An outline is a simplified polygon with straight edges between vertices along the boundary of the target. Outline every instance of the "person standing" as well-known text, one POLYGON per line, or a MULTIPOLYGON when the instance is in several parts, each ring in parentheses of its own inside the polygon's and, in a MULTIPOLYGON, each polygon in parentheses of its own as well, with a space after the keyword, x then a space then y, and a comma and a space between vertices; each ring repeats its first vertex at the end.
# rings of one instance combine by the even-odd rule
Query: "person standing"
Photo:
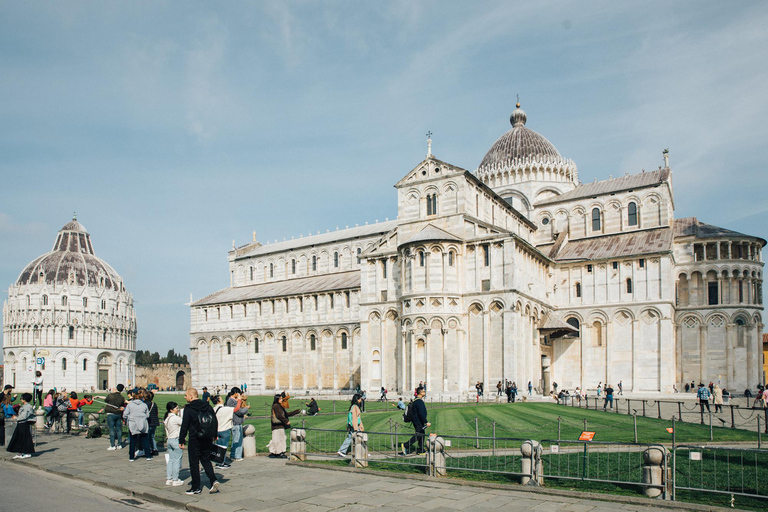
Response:
POLYGON ((503 396, 502 395, 502 382, 500 381, 498 381, 496 386, 497 390, 497 397, 503 396))
POLYGON ((619 393, 618 394, 622 396, 623 396, 623 383, 621 379, 618 384, 619 393))
POLYGON ((233 414, 231 431, 232 433, 232 446, 230 454, 231 460, 238 462, 243 460, 243 425, 244 419, 249 410, 246 404, 246 398, 238 388, 231 389, 231 395, 228 399, 226 405, 233 408, 233 414))
MULTIPOLYGON (((15 401, 17 395, 12 395, 13 385, 5 385, 2 394, 0 394, 0 403, 3 403, 7 400, 9 403, 15 401)), ((0 446, 4 445, 6 441, 5 436, 5 415, 0 410, 0 446)))
POLYGON ((32 381, 33 385, 33 396, 32 405, 34 406, 37 401, 37 408, 42 406, 43 377, 41 371, 36 371, 35 375, 35 379, 32 381))
POLYGON ((151 455, 154 456, 159 455, 155 438, 156 430, 160 423, 159 420, 158 408, 154 401, 154 393, 151 391, 146 391, 147 399, 146 405, 147 404, 149 414, 148 425, 149 423, 148 439, 151 451, 151 455))
POLYGON ((123 384, 118 384, 105 399, 105 406, 103 410, 106 412, 110 443, 109 451, 118 450, 122 448, 122 416, 126 403, 125 399, 122 394, 124 388, 123 384))
POLYGON ((532 396, 532 382, 529 380, 527 387, 528 387, 528 396, 532 396))
POLYGON ((18 453, 14 458, 30 458, 32 453, 35 453, 34 443, 30 427, 35 421, 35 415, 33 407, 34 399, 31 393, 23 393, 21 399, 21 406, 17 414, 13 417, 17 422, 16 426, 7 447, 7 451, 18 453))
POLYGON ((715 412, 722 412, 723 396, 722 390, 717 383, 713 388, 713 402, 715 406, 715 412))
POLYGON ((364 431, 361 414, 362 412, 361 406, 362 402, 362 398, 360 394, 355 394, 352 399, 348 413, 347 436, 337 452, 340 457, 345 457, 350 446, 355 432, 360 432, 364 431))
POLYGON ((203 391, 202 400, 205 402, 209 402, 209 401, 211 397, 210 393, 208 392, 208 388, 204 386, 202 389, 203 391))
POLYGON ((427 421, 427 410, 423 399, 425 395, 423 388, 420 388, 417 393, 417 398, 412 402, 410 418, 415 431, 413 436, 405 443, 401 445, 402 455, 406 455, 413 450, 414 445, 417 445, 417 453, 420 454, 424 453, 424 442, 425 430, 432 424, 427 421))
POLYGON ((367 394, 365 390, 362 390, 361 395, 361 399, 360 408, 361 412, 365 412, 365 403, 367 398, 367 394))
POLYGON ((149 411, 146 403, 147 393, 143 388, 138 390, 134 395, 135 398, 126 406, 123 412, 123 419, 127 424, 130 436, 129 441, 129 461, 134 462, 136 456, 144 455, 148 461, 153 459, 148 437, 149 427, 149 411), (140 446, 141 451, 135 450, 140 446))
POLYGON ((697 399, 699 403, 700 407, 701 425, 705 424, 704 419, 704 411, 705 405, 708 412, 711 412, 709 403, 710 395, 709 390, 705 387, 703 383, 699 383, 699 386, 697 392, 697 399))
POLYGON ((269 447, 270 453, 268 458, 288 458, 285 454, 286 448, 286 437, 285 430, 291 428, 290 420, 288 418, 301 412, 299 408, 288 413, 290 395, 283 392, 280 394, 275 394, 271 414, 271 422, 272 438, 269 447))
POLYGON ((518 389, 516 383, 513 381, 511 385, 511 402, 515 404, 516 396, 518 393, 518 389))
POLYGON ((211 460, 211 450, 218 431, 218 425, 216 416, 210 404, 198 398, 198 391, 194 388, 188 388, 185 394, 185 398, 188 403, 183 412, 182 423, 179 436, 179 445, 182 450, 188 447, 188 453, 191 481, 191 488, 184 492, 189 495, 201 494, 202 490, 200 475, 200 467, 201 463, 210 482, 210 493, 219 493, 219 483, 214 472, 211 460), (187 434, 189 434, 189 444, 186 443, 187 434))
POLYGON ((511 403, 512 401, 512 391, 511 384, 508 380, 507 382, 504 391, 507 396, 507 403, 511 403))
MULTIPOLYGON (((217 419, 218 428, 217 437, 215 444, 224 448, 225 452, 228 448, 232 433, 233 407, 224 406, 219 396, 213 396, 210 401, 217 419)), ((215 469, 224 470, 228 469, 232 466, 227 463, 225 457, 223 461, 214 466, 215 469)))
POLYGON ((613 408, 613 399, 614 389, 609 385, 611 384, 605 384, 605 389, 604 412, 609 404, 612 410, 613 408))
POLYGON ((166 470, 166 485, 180 486, 184 483, 179 477, 182 461, 182 451, 179 446, 179 435, 182 421, 179 415, 179 409, 176 402, 171 401, 166 404, 167 411, 163 421, 167 438, 167 444, 168 460, 166 470))

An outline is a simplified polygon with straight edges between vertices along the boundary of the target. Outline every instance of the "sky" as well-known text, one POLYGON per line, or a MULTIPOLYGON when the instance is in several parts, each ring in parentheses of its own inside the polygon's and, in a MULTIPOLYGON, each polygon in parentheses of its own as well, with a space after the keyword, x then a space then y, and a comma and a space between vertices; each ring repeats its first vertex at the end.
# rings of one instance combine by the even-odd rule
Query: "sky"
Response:
POLYGON ((510 128, 509 119, 518 94, 530 128, 550 139, 564 157, 575 160, 583 183, 659 168, 663 149, 669 147, 677 218, 697 216, 701 221, 768 239, 768 198, 766 126, 768 115, 768 2, 483 2, 435 1, 89 2, 0 2, 0 301, 26 264, 52 248, 58 230, 77 212, 77 219, 90 231, 96 254, 117 270, 135 299, 138 323, 138 350, 189 352, 189 296, 198 299, 229 285, 227 254, 232 245, 249 243, 254 229, 261 243, 397 217, 394 184, 426 156, 426 133, 431 130, 435 157, 473 171, 496 139, 510 128))

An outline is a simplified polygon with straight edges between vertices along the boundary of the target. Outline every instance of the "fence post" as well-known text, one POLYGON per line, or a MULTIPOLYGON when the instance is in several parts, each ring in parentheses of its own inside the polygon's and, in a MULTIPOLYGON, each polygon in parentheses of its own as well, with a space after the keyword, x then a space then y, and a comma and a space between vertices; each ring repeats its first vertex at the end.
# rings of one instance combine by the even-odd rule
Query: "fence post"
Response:
POLYGON ((368 438, 367 433, 358 431, 353 433, 352 444, 352 463, 355 468, 368 466, 368 438))
POLYGON ((642 405, 643 417, 646 417, 646 401, 644 398, 642 401, 643 407, 642 405))
POLYGON ((398 435, 398 425, 396 422, 394 425, 395 446, 396 453, 399 448, 400 446, 398 435))
POLYGON ((673 431, 672 432, 672 459, 673 463, 672 474, 672 500, 675 501, 676 497, 676 420, 674 416, 672 418, 673 431))
POLYGON ((583 421, 584 431, 588 430, 588 426, 587 425, 588 423, 586 417, 583 421))
POLYGON ((478 449, 480 448, 479 439, 479 434, 478 419, 479 418, 475 417, 475 421, 476 439, 476 449, 478 449))
POLYGON ((678 419, 679 417, 681 422, 682 420, 682 415, 681 402, 679 401, 677 402, 678 406, 678 419))
POLYGON ((630 413, 631 407, 631 399, 627 399, 627 415, 631 414, 630 413))
POLYGON ((659 401, 657 401, 658 411, 658 419, 660 419, 662 418, 661 413, 661 402, 659 401))
POLYGON ((757 422, 758 442, 758 449, 761 449, 762 440, 761 437, 762 432, 761 431, 761 419, 758 413, 757 418, 757 422))
POLYGON ((633 412, 634 435, 634 442, 637 443, 638 441, 637 422, 637 414, 633 412))
POLYGON ((436 477, 446 476, 447 473, 446 468, 445 443, 443 438, 433 434, 429 436, 429 449, 428 453, 431 454, 431 460, 428 461, 428 465, 431 467, 432 475, 436 477))
POLYGON ((710 436, 710 441, 713 441, 713 433, 712 418, 712 414, 711 409, 709 412, 708 410, 709 418, 710 436))
POLYGON ((528 440, 521 445, 521 452, 522 456, 521 461, 522 465, 521 467, 523 475, 521 477, 521 485, 539 486, 543 484, 542 447, 538 441, 528 440))
POLYGON ((492 422, 492 434, 493 440, 492 455, 495 456, 496 454, 496 421, 492 422))
POLYGON ((558 438, 557 436, 558 442, 561 441, 561 418, 559 415, 557 419, 558 423, 558 438))
POLYGON ((663 465, 667 455, 667 450, 663 446, 646 448, 643 453, 644 464, 642 468, 642 477, 643 483, 653 485, 644 487, 644 493, 646 497, 656 498, 662 494, 664 487, 663 465))
POLYGON ((388 422, 389 422, 390 442, 391 448, 393 451, 395 450, 394 437, 392 434, 393 428, 392 421, 391 417, 388 422))
POLYGON ((337 401, 333 400, 333 412, 335 415, 336 411, 336 402, 337 401))
MULTIPOLYGON (((292 429, 290 433, 290 456, 291 460, 297 460, 302 461, 306 460, 306 431, 303 429, 292 429)), ((255 451, 255 437, 251 436, 254 441, 254 453, 255 451)))
POLYGON ((731 415, 731 428, 735 428, 734 408, 734 406, 732 405, 730 405, 731 415))

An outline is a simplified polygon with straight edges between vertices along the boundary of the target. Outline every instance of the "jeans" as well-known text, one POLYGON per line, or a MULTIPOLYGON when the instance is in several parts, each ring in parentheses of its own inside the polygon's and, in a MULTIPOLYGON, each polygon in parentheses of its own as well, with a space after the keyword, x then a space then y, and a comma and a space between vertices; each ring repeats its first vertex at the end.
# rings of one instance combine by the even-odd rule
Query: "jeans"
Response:
POLYGON ((109 432, 110 442, 110 446, 117 447, 121 446, 122 440, 122 414, 107 413, 107 424, 109 432))
POLYGON ((243 459, 243 425, 233 425, 231 430, 232 434, 232 446, 231 450, 230 455, 232 459, 243 459))
POLYGON ((611 395, 607 395, 604 400, 604 411, 609 404, 610 404, 610 408, 613 409, 613 396, 611 395))
POLYGON ((423 427, 419 428, 415 426, 416 430, 414 434, 404 445, 406 453, 412 453, 413 446, 416 444, 418 445, 418 449, 416 453, 424 453, 424 446, 425 428, 423 427))
POLYGON ((148 438, 150 447, 152 452, 149 453, 151 453, 157 451, 157 445, 155 437, 157 426, 151 426, 149 427, 148 438))
POLYGON ((83 425, 84 427, 84 412, 80 409, 78 409, 78 425, 82 427, 83 425))
POLYGON ((217 481, 210 458, 212 441, 201 441, 190 437, 189 445, 187 446, 191 479, 191 489, 201 490, 200 468, 201 463, 209 480, 211 485, 217 481))
POLYGON ((134 461, 137 444, 141 444, 141 448, 144 452, 144 456, 148 458, 152 458, 151 449, 149 443, 149 438, 147 433, 141 433, 135 434, 131 433, 129 440, 129 459, 134 461))
POLYGON ((346 454, 352 442, 352 439, 355 431, 353 430, 349 430, 348 433, 347 437, 346 437, 338 451, 339 453, 346 454))
MULTIPOLYGON (((229 442, 231 438, 232 434, 232 430, 227 430, 218 432, 218 437, 216 441, 216 444, 225 448, 228 448, 229 442)), ((226 463, 226 458, 222 463, 226 463)))
POLYGON ((76 410, 67 410, 66 427, 66 432, 70 434, 72 421, 74 421, 76 416, 77 412, 76 410))
POLYGON ((179 438, 167 439, 167 451, 169 455, 169 458, 166 469, 167 476, 167 480, 178 480, 182 462, 182 456, 183 452, 179 446, 179 438))

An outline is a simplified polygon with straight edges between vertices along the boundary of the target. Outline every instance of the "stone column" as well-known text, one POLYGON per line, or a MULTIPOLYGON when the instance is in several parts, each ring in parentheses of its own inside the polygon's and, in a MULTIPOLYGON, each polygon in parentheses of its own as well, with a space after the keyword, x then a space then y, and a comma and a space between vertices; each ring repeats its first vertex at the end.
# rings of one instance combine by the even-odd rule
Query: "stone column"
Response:
POLYGON ((432 387, 431 370, 431 360, 430 356, 431 348, 430 346, 432 341, 431 332, 431 328, 427 328, 424 330, 425 340, 425 369, 426 373, 425 380, 427 388, 427 392, 431 393, 433 389, 432 387))
POLYGON ((730 389, 733 387, 734 379, 733 346, 734 348, 734 326, 736 325, 729 322, 726 325, 726 340, 725 344, 726 358, 726 386, 730 389))
MULTIPOLYGON (((302 461, 306 460, 306 431, 303 429, 292 429, 290 435, 290 460, 295 460, 302 461)), ((255 437, 251 433, 251 439, 254 439, 254 456, 255 454, 255 437)), ((248 458, 248 454, 244 451, 244 456, 248 458)), ((247 426, 253 428, 253 425, 247 426)))
POLYGON ((639 319, 634 319, 632 322, 632 390, 633 392, 637 391, 638 387, 638 341, 640 332, 639 323, 639 319))
POLYGON ((542 454, 542 448, 538 441, 530 440, 523 442, 521 449, 522 458, 521 460, 522 466, 521 473, 524 473, 521 477, 521 485, 539 486, 543 484, 543 468, 541 456, 542 454))
POLYGON ((700 346, 700 373, 699 382, 707 384, 706 374, 707 350, 707 324, 703 324, 699 326, 700 334, 699 338, 700 346))
POLYGON ((668 454, 667 449, 662 446, 654 446, 645 450, 643 453, 644 464, 642 468, 643 482, 644 483, 653 485, 645 487, 643 491, 645 496, 653 498, 659 497, 662 493, 665 485, 664 462, 668 454))
POLYGON ((486 309, 482 312, 483 316, 483 373, 484 393, 490 393, 489 368, 489 348, 490 342, 489 338, 491 333, 490 330, 490 311, 486 309))
POLYGON ((352 458, 350 464, 354 467, 363 468, 368 466, 368 436, 366 432, 353 432, 352 443, 352 458))

